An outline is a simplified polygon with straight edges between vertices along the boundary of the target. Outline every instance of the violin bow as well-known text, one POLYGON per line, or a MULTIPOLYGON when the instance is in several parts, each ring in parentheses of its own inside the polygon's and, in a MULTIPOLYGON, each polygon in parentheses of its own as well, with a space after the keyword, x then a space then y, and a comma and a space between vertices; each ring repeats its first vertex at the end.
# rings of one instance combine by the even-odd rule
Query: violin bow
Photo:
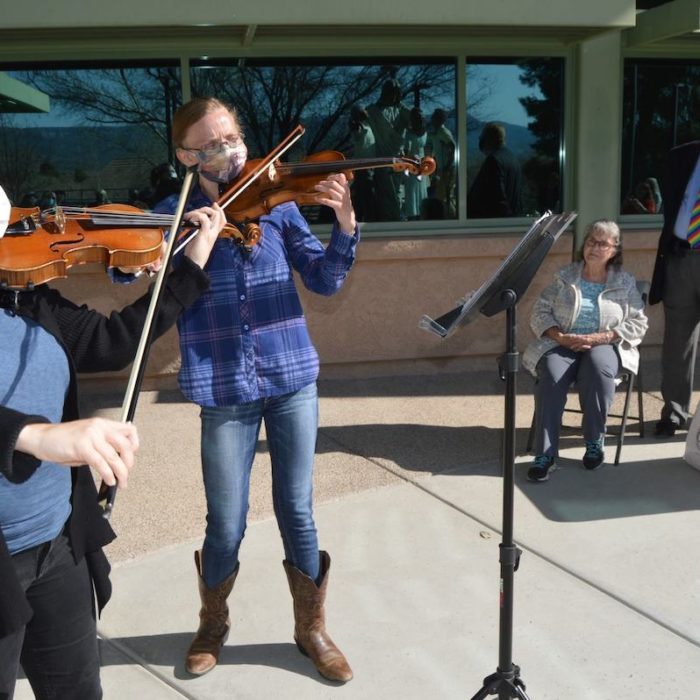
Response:
MULTIPOLYGON (((162 298, 164 287, 164 282, 169 270, 175 251, 176 233, 179 229, 183 219, 188 201, 194 185, 197 165, 187 169, 171 227, 171 232, 168 238, 163 264, 158 273, 153 288, 147 314, 129 379, 122 408, 121 422, 131 422, 134 416, 150 347, 152 343, 154 328, 154 321, 162 298)), ((109 519, 113 511, 117 490, 116 485, 110 486, 103 481, 100 486, 98 500, 104 518, 109 519)))

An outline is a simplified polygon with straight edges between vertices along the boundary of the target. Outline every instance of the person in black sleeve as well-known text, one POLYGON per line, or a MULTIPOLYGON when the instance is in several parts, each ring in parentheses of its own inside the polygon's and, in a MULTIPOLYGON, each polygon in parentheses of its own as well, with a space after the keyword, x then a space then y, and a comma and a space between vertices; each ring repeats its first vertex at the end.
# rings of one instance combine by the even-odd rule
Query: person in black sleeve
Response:
MULTIPOLYGON (((20 663, 37 699, 94 700, 102 697, 95 620, 95 599, 99 612, 110 598, 109 565, 101 548, 116 536, 102 516, 90 467, 109 485, 125 486, 139 443, 134 425, 98 418, 79 420, 76 373, 115 370, 126 367, 135 355, 150 301, 150 292, 109 317, 71 302, 44 284, 30 291, 0 290, 0 547, 0 698, 12 698, 20 663)), ((209 279, 203 268, 226 218, 216 204, 188 214, 201 229, 167 280, 154 332, 159 336, 174 324, 177 316, 209 287, 209 279)), ((0 237, 4 234, 9 214, 9 202, 0 187, 0 237)))

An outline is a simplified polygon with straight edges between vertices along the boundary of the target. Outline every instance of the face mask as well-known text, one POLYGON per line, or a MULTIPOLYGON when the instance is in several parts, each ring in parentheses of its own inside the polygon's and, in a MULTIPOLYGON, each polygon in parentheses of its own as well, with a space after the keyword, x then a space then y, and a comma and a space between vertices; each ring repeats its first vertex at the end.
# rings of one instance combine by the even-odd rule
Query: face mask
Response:
POLYGON ((196 152, 200 163, 199 172, 205 178, 211 181, 221 183, 229 183, 239 175, 245 165, 247 157, 247 149, 244 143, 234 146, 227 143, 222 143, 216 148, 196 152))

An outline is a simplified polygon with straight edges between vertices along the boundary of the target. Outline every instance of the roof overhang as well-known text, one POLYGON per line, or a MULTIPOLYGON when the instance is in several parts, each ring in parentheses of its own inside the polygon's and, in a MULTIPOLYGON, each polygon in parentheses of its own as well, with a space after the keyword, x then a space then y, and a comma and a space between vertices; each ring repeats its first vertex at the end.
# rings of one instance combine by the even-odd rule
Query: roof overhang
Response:
POLYGON ((685 38, 695 38, 691 35, 700 33, 700 0, 675 0, 658 7, 638 13, 635 27, 624 31, 625 44, 627 48, 638 48, 670 39, 685 38))
POLYGON ((9 4, 3 10, 3 26, 6 30, 177 26, 182 27, 211 27, 235 25, 261 25, 278 26, 305 25, 340 26, 348 24, 375 25, 401 24, 406 25, 520 26, 524 27, 591 26, 606 28, 635 26, 635 0, 559 0, 552 2, 537 0, 438 0, 403 0, 399 7, 394 3, 379 3, 374 0, 355 0, 351 3, 330 3, 326 0, 306 0, 300 3, 290 3, 286 0, 270 0, 266 3, 245 3, 238 0, 200 0, 196 3, 177 1, 166 6, 159 2, 145 0, 122 0, 118 3, 96 3, 86 13, 84 0, 63 0, 49 4, 43 0, 27 0, 9 4))

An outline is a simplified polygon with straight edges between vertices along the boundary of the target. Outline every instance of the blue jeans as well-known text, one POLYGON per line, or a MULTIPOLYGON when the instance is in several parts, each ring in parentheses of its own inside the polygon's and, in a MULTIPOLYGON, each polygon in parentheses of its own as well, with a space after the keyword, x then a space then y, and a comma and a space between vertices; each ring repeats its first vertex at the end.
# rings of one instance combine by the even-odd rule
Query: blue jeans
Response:
POLYGON ((76 564, 66 535, 62 534, 51 541, 14 555, 12 559, 19 580, 34 613, 26 627, 0 639, 0 698, 12 698, 20 663, 38 700, 98 700, 102 696, 92 583, 85 558, 76 564))
POLYGON ((201 448, 203 475, 207 504, 207 524, 202 557, 203 578, 208 588, 213 588, 229 576, 237 566, 239 550, 245 531, 248 508, 250 475, 261 425, 264 419, 272 467, 273 505, 281 535, 286 559, 315 581, 319 575, 318 539, 312 511, 313 469, 318 423, 318 404, 316 384, 312 383, 297 392, 234 406, 220 407, 201 407, 201 448))
POLYGON ((535 454, 557 457, 561 422, 569 388, 574 382, 577 386, 581 408, 583 412, 582 426, 585 441, 596 440, 605 435, 607 416, 615 394, 615 378, 620 370, 619 357, 614 345, 598 345, 585 352, 575 352, 560 345, 545 354, 537 364, 537 382, 535 386, 535 423, 536 427, 535 454))

